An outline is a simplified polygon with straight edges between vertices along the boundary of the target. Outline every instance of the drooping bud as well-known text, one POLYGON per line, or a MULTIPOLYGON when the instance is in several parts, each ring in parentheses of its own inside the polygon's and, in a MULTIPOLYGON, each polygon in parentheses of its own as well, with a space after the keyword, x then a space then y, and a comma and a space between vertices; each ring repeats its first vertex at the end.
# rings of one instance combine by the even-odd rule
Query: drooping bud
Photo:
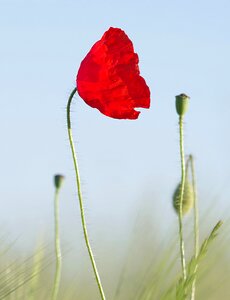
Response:
POLYGON ((65 177, 62 175, 58 174, 54 176, 54 184, 57 189, 59 189, 61 187, 65 177))
MULTIPOLYGON (((183 197, 182 206, 182 214, 184 215, 190 211, 190 210, 193 206, 193 193, 192 186, 188 179, 185 180, 185 181, 183 197)), ((180 204, 181 186, 181 182, 177 187, 174 193, 173 198, 173 206, 177 213, 178 214, 179 214, 180 204)))
POLYGON ((176 110, 179 116, 183 116, 187 111, 188 110, 189 102, 190 97, 183 93, 181 94, 176 96, 176 110))

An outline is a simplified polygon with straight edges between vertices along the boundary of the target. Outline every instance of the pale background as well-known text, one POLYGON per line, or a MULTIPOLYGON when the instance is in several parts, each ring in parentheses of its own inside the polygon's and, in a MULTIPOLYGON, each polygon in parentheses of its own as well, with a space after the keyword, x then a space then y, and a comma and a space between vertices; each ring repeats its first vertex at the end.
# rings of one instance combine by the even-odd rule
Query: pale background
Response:
POLYGON ((61 196, 61 210, 62 242, 70 248, 76 247, 85 254, 75 187, 73 166, 67 137, 65 108, 69 94, 74 87, 76 74, 81 61, 92 46, 110 26, 123 28, 133 42, 140 59, 140 70, 151 90, 151 110, 143 110, 137 121, 121 121, 108 118, 86 105, 82 99, 75 97, 72 113, 73 131, 79 158, 87 220, 91 237, 99 259, 103 255, 103 243, 119 245, 133 229, 137 216, 146 210, 153 222, 157 222, 159 230, 164 235, 177 221, 171 202, 171 197, 180 177, 177 116, 174 107, 174 97, 183 91, 191 97, 189 113, 185 117, 185 136, 186 154, 193 153, 196 160, 196 169, 201 213, 213 208, 215 220, 229 214, 230 148, 229 130, 230 99, 229 70, 230 36, 230 1, 217 1, 107 1, 22 1, 0 0, 0 135, 1 139, 0 154, 1 179, 0 198, 0 224, 3 233, 7 233, 9 240, 17 239, 17 248, 33 247, 41 233, 51 240, 53 233, 53 174, 60 173, 66 176, 61 196))

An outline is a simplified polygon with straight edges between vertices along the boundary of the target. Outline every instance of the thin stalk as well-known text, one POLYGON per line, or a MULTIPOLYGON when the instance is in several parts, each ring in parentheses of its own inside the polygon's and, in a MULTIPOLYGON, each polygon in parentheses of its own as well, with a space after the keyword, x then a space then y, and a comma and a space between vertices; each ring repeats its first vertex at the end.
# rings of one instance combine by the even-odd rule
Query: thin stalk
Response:
POLYGON ((37 247, 37 248, 33 258, 33 268, 31 276, 32 277, 31 282, 29 288, 28 299, 32 300, 35 299, 36 288, 38 287, 40 276, 40 271, 43 261, 44 256, 44 252, 41 246, 37 247))
POLYGON ((62 262, 62 258, 60 242, 60 238, 59 219, 59 194, 60 188, 55 187, 57 188, 55 189, 54 208, 55 228, 55 246, 56 264, 55 277, 53 289, 52 294, 52 300, 56 300, 57 298, 58 293, 60 284, 61 274, 62 262))
POLYGON ((181 167, 181 184, 180 195, 179 212, 178 216, 179 226, 179 231, 180 249, 180 253, 181 265, 183 277, 183 278, 184 283, 187 277, 186 268, 185 256, 185 252, 183 234, 183 224, 182 217, 183 219, 182 207, 184 194, 185 180, 185 164, 184 147, 183 128, 183 116, 179 116, 179 127, 180 143, 180 147, 181 167))
POLYGON ((100 295, 102 300, 106 300, 105 296, 101 282, 94 257, 90 244, 89 240, 88 235, 85 218, 81 188, 80 175, 79 170, 76 153, 74 145, 71 126, 70 109, 72 100, 77 90, 78 89, 74 88, 69 97, 67 105, 67 119, 68 135, 71 149, 74 166, 75 172, 77 189, 78 193, 78 197, 80 208, 81 217, 82 225, 84 236, 85 241, 88 252, 93 269, 97 284, 99 289, 100 295))
MULTIPOLYGON (((199 218, 198 205, 196 187, 196 183, 195 172, 193 156, 191 155, 190 154, 189 158, 191 166, 192 183, 193 189, 193 198, 194 218, 194 254, 195 258, 197 258, 199 253, 199 218)), ((194 277, 193 283, 192 285, 191 300, 195 300, 196 284, 196 277, 194 277)), ((194 271, 195 273, 197 272, 198 264, 197 264, 194 271)))

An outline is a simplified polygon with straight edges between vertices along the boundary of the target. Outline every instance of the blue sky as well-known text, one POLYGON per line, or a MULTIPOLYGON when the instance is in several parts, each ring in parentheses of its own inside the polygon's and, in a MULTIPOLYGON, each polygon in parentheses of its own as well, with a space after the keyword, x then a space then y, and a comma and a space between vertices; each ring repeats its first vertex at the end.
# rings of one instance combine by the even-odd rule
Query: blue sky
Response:
POLYGON ((110 26, 123 28, 133 42, 135 50, 139 55, 141 73, 151 90, 151 110, 143 110, 138 121, 122 121, 110 119, 89 107, 77 96, 72 111, 73 127, 81 170, 87 217, 91 230, 106 235, 112 230, 119 236, 122 225, 131 228, 140 205, 145 206, 145 201, 152 201, 153 215, 165 220, 161 223, 164 228, 177 221, 171 206, 171 196, 180 176, 177 117, 174 107, 174 96, 184 91, 191 97, 190 108, 185 118, 185 138, 186 154, 192 153, 196 157, 198 188, 202 208, 207 209, 213 202, 218 215, 229 207, 230 143, 228 136, 230 107, 230 90, 229 79, 230 61, 229 14, 230 6, 229 1, 87 1, 6 1, 0 0, 0 33, 1 39, 0 56, 1 108, 0 112, 1 136, 0 158, 1 164, 1 203, 0 218, 2 228, 11 232, 11 236, 31 236, 43 229, 47 231, 52 227, 53 175, 57 173, 65 174, 66 179, 61 196, 62 221, 65 232, 76 229, 81 232, 77 200, 75 194, 74 175, 66 129, 65 108, 68 96, 74 86, 76 74, 81 61, 92 46, 110 26))

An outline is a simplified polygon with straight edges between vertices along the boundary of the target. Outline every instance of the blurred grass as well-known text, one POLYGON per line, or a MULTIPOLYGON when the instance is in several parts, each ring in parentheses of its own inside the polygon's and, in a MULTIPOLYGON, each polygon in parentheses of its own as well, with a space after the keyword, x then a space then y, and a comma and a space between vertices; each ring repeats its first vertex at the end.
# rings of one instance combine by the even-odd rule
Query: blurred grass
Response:
MULTIPOLYGON (((100 272, 108 299, 115 300, 167 300, 176 299, 176 289, 180 275, 180 263, 179 259, 176 224, 164 238, 156 233, 160 230, 157 223, 151 224, 151 220, 146 216, 138 219, 132 233, 127 240, 127 248, 125 259, 120 259, 120 264, 115 264, 113 268, 109 270, 102 264, 113 259, 109 255, 100 262, 100 272)), ((7 299, 11 300, 18 299, 44 300, 50 299, 54 279, 55 259, 53 250, 42 243, 35 247, 34 253, 23 257, 15 252, 15 246, 19 241, 7 244, 6 239, 2 237, 0 253, 0 299, 7 299)), ((205 257, 199 264, 197 286, 197 300, 205 300, 230 299, 230 292, 229 283, 230 279, 229 242, 229 225, 226 221, 219 234, 210 246, 205 257)), ((69 257, 71 263, 66 265, 63 271, 60 291, 58 299, 64 299, 95 300, 100 299, 89 264, 84 264, 83 271, 79 276, 70 275, 69 268, 78 268, 79 264, 76 260, 69 257)), ((203 225, 201 244, 209 234, 215 224, 209 224, 205 221, 203 225)), ((192 223, 187 230, 186 238, 191 259, 192 251, 192 223)), ((111 252, 106 242, 102 246, 109 249, 105 253, 111 252)), ((65 265, 66 254, 64 251, 63 264, 65 265)), ((113 249, 114 254, 117 249, 113 249)))

